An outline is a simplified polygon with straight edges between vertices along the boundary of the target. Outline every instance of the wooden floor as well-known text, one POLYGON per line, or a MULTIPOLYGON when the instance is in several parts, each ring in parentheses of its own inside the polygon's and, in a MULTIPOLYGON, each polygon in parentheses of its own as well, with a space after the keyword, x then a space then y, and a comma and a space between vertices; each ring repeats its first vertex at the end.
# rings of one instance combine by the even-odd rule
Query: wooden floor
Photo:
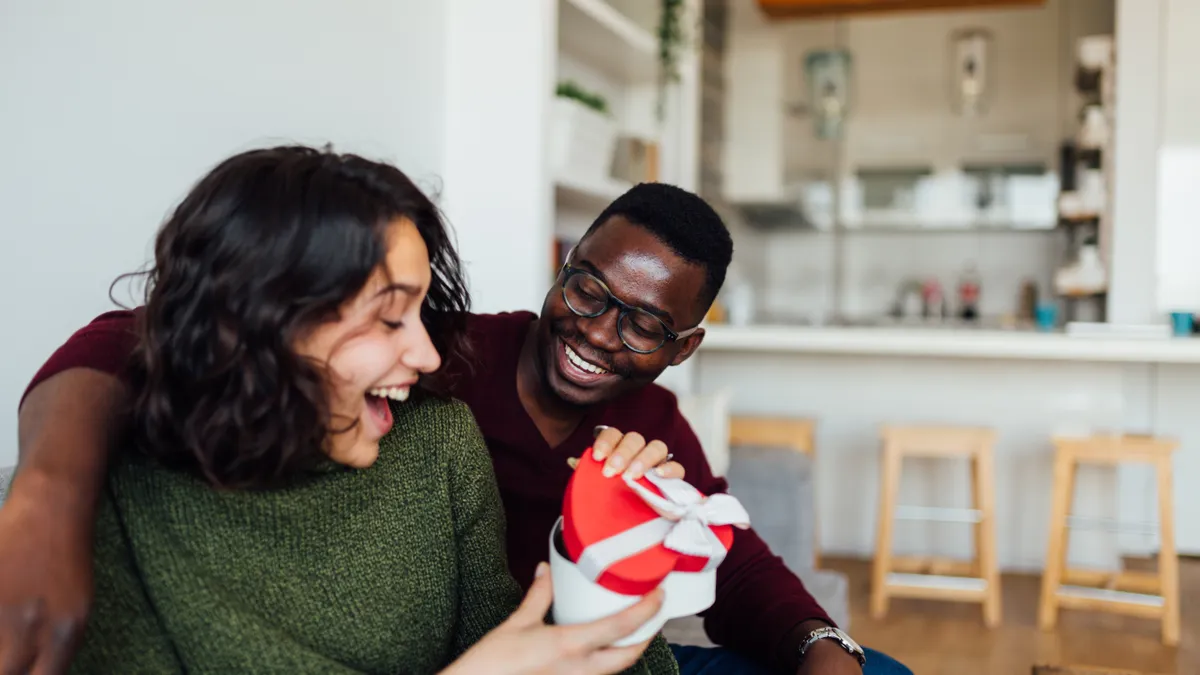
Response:
POLYGON ((892 600, 886 620, 872 621, 868 609, 870 570, 869 561, 824 558, 821 566, 841 571, 850 577, 852 635, 863 644, 889 654, 909 666, 916 675, 1029 675, 1033 665, 1071 665, 1131 669, 1138 672, 1171 675, 1200 675, 1200 560, 1181 560, 1182 637, 1179 649, 1161 646, 1158 622, 1112 615, 1063 610, 1056 632, 1039 632, 1036 622, 1040 577, 1028 575, 1004 575, 1003 580, 1003 623, 992 631, 983 627, 980 606, 917 600, 892 600))

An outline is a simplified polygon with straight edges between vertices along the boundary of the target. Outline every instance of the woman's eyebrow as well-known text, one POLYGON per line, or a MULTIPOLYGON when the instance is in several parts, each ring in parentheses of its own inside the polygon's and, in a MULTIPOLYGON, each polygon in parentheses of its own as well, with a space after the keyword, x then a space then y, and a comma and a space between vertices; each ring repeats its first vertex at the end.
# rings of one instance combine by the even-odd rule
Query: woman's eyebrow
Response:
POLYGON ((418 285, 402 282, 391 282, 380 290, 376 296, 381 296, 385 294, 397 291, 403 292, 409 295, 420 295, 420 289, 418 285))

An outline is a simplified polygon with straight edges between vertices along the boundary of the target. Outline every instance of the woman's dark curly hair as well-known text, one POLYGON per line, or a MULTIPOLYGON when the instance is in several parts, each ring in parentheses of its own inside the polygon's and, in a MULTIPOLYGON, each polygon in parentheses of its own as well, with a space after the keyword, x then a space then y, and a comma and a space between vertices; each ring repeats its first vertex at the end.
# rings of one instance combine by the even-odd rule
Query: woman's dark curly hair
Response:
POLYGON ((296 353, 296 342, 321 323, 337 319, 341 305, 355 296, 386 259, 386 229, 399 218, 413 222, 429 250, 433 279, 421 313, 438 352, 450 356, 462 348, 469 298, 456 251, 434 203, 398 168, 349 154, 293 146, 251 150, 225 160, 199 181, 157 233, 154 264, 148 273, 139 345, 130 368, 135 395, 132 413, 136 449, 165 465, 195 473, 217 487, 258 488, 276 486, 325 462, 323 447, 332 423, 321 365, 296 353))

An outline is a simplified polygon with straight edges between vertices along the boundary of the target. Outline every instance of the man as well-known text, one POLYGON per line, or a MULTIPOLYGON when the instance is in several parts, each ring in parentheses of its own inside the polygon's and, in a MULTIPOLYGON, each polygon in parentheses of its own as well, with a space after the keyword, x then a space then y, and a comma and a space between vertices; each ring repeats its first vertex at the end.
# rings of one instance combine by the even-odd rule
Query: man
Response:
MULTIPOLYGON (((707 494, 725 490, 725 482, 713 476, 694 433, 680 414, 674 396, 652 382, 669 366, 681 364, 697 349, 705 332, 699 325, 723 283, 733 244, 719 216, 699 197, 668 185, 643 183, 616 200, 600 215, 571 255, 545 299, 540 316, 528 312, 471 316, 469 332, 477 354, 470 360, 447 365, 443 383, 472 408, 489 447, 507 515, 510 570, 523 586, 531 584, 535 565, 546 557, 548 533, 561 510, 561 497, 571 473, 570 461, 592 445, 596 428, 607 425, 664 442, 693 484, 707 494)), ((76 524, 92 505, 72 503, 72 494, 90 494, 101 477, 107 440, 120 431, 114 402, 124 395, 117 378, 132 344, 133 313, 106 314, 78 333, 51 358, 31 384, 30 399, 43 387, 55 386, 53 401, 39 404, 40 419, 22 409, 22 455, 52 469, 38 474, 56 476, 51 485, 13 485, 13 491, 43 489, 46 506, 21 521, 45 538, 34 544, 48 565, 66 565, 58 579, 38 578, 27 569, 31 555, 11 564, 0 550, 0 600, 6 583, 39 586, 60 615, 79 618, 87 609, 86 572, 91 533, 76 524), (35 435, 45 447, 23 450, 35 435), (5 576, 15 566, 21 577, 5 576)), ((839 632, 798 580, 752 530, 739 532, 718 574, 716 603, 705 613, 706 632, 726 649, 675 648, 683 674, 765 672, 841 675, 907 673, 907 669, 882 655, 868 653, 866 670, 861 670, 856 646, 839 632)), ((611 473, 645 470, 635 458, 596 443, 611 473)), ((0 510, 0 541, 15 530, 0 510)))

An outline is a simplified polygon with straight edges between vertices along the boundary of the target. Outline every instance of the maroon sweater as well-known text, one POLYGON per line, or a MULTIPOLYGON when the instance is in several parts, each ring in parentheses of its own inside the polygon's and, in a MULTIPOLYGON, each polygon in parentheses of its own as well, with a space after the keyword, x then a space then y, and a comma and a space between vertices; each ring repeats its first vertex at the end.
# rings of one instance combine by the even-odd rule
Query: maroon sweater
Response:
MULTIPOLYGON (((461 378, 454 393, 473 410, 490 452, 507 517, 507 548, 511 572, 523 587, 530 585, 536 565, 547 557, 548 534, 561 511, 562 496, 571 473, 566 458, 578 456, 591 445, 593 427, 601 423, 663 441, 686 470, 686 479, 706 494, 726 491, 726 481, 713 475, 696 436, 681 414, 673 394, 655 384, 589 411, 574 433, 558 447, 550 448, 519 400, 516 385, 516 369, 523 341, 535 314, 522 312, 493 315, 472 315, 469 328, 477 353, 470 377, 461 378)), ((811 619, 832 622, 803 586, 753 530, 735 530, 734 545, 718 570, 716 602, 704 615, 706 632, 715 641, 780 670, 790 665, 775 661, 778 653, 797 653, 798 645, 782 645, 796 624, 811 619)), ((38 371, 26 392, 40 382, 63 370, 82 366, 121 376, 135 343, 133 311, 115 311, 100 316, 74 334, 38 371)))

